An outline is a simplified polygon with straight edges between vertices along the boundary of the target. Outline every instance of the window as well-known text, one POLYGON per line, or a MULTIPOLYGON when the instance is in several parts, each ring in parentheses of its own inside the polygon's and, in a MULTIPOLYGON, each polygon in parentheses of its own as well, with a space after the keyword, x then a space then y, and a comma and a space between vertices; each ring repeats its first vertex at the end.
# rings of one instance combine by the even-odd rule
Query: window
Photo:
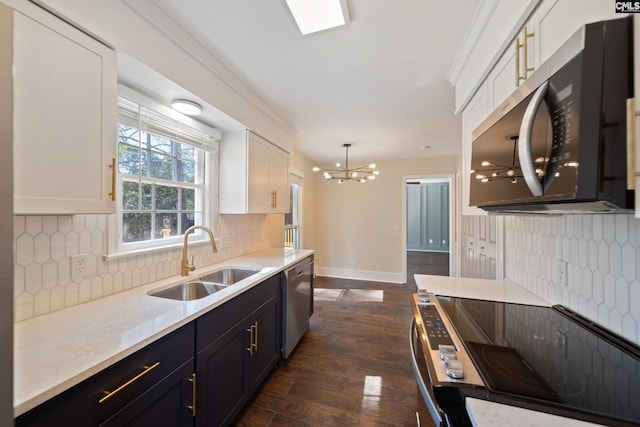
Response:
POLYGON ((287 249, 298 249, 300 246, 300 230, 301 208, 300 206, 301 202, 301 190, 302 188, 301 183, 293 182, 295 176, 292 176, 292 179, 290 191, 290 212, 284 215, 284 247, 287 249))
POLYGON ((163 114, 140 103, 121 97, 118 103, 118 179, 120 191, 117 208, 117 248, 110 247, 110 252, 122 252, 164 246, 181 242, 184 233, 191 225, 208 225, 208 202, 205 180, 207 175, 214 175, 211 170, 217 167, 215 161, 218 148, 219 134, 215 129, 211 129, 165 107, 154 105, 158 110, 166 109, 163 114))

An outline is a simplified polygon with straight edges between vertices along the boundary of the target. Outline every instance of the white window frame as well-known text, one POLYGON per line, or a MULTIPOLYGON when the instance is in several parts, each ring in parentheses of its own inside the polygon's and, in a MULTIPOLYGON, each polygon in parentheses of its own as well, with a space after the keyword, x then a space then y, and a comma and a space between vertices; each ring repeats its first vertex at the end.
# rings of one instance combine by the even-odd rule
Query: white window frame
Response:
MULTIPOLYGON (((207 135, 201 145, 184 140, 179 137, 169 139, 187 143, 195 147, 199 153, 197 160, 200 164, 196 180, 200 184, 179 183, 185 187, 199 188, 201 197, 197 198, 195 209, 201 212, 199 225, 212 226, 211 218, 215 218, 217 213, 217 206, 214 202, 218 192, 219 148, 221 133, 217 130, 194 120, 163 105, 152 99, 125 86, 119 85, 119 96, 156 113, 169 125, 175 125, 178 130, 177 135, 184 129, 189 129, 199 135, 207 135)), ((108 230, 108 251, 104 258, 110 259, 133 254, 150 252, 182 246, 184 235, 176 235, 166 238, 124 243, 122 239, 123 229, 123 214, 122 187, 124 178, 122 174, 117 173, 117 187, 116 214, 109 217, 108 230)), ((190 242, 208 242, 208 237, 199 229, 188 238, 190 242)), ((162 185, 163 180, 159 178, 138 177, 141 182, 154 182, 162 185)), ((138 127, 142 131, 149 131, 142 125, 138 127)))
MULTIPOLYGON (((283 245, 286 250, 295 250, 301 248, 302 242, 302 233, 303 205, 302 201, 303 187, 303 180, 302 173, 290 173, 289 186, 298 185, 297 196, 297 206, 295 207, 297 212, 297 224, 291 225, 291 226, 284 224, 284 220, 285 216, 283 214, 283 228, 284 226, 283 245), (296 237, 293 246, 287 246, 288 240, 288 234, 292 232, 292 229, 296 237)), ((290 193, 294 195, 294 190, 290 188, 290 193)))

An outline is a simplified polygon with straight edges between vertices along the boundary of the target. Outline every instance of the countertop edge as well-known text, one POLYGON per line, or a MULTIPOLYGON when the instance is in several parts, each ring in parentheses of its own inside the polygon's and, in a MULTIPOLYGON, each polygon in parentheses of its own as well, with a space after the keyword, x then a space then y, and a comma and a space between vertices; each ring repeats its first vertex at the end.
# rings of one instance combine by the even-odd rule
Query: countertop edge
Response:
POLYGON ((527 409, 474 398, 466 397, 465 403, 471 422, 474 427, 486 427, 498 425, 515 425, 523 427, 594 427, 601 425, 585 421, 560 416, 543 412, 535 411, 527 409))
MULTIPOLYGON (((211 296, 199 300, 185 302, 152 297, 146 294, 150 290, 185 281, 185 277, 174 276, 65 309, 27 320, 14 323, 14 418, 21 415, 181 327, 222 304, 313 254, 314 250, 301 249, 287 254, 281 249, 265 249, 204 267, 191 274, 191 279, 228 266, 251 266, 263 268, 259 273, 211 296), (76 369, 65 369, 70 374, 60 373, 57 364, 64 360, 68 366, 74 364, 74 360, 68 360, 62 355, 47 350, 47 346, 55 346, 60 349, 59 342, 75 338, 73 332, 78 332, 80 339, 94 339, 97 345, 102 338, 99 328, 109 328, 98 317, 112 314, 130 316, 134 324, 121 334, 113 333, 114 337, 119 339, 118 346, 82 357, 82 363, 78 363, 76 369), (136 332, 135 316, 127 311, 136 309, 148 325, 136 332), (55 370, 55 379, 39 386, 33 386, 32 382, 42 378, 43 373, 51 374, 51 369, 55 370), (79 326, 73 324, 87 317, 90 321, 79 326), (65 332, 46 330, 47 328, 59 328, 65 332), (33 370, 32 366, 41 366, 40 370, 33 370), (146 302, 143 307, 135 303, 146 302), (129 335, 139 333, 136 337, 129 335)), ((127 324, 126 318, 117 319, 124 328, 127 324)), ((90 349, 92 342, 82 341, 81 344, 90 349)))

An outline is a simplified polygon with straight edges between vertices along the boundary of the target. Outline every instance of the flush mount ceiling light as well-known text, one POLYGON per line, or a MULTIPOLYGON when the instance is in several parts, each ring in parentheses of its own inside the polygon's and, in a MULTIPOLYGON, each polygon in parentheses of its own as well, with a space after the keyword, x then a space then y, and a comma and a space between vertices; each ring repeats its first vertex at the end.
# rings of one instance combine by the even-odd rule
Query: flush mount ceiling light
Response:
POLYGON ((348 14, 346 6, 346 0, 285 0, 286 3, 303 36, 304 35, 344 25, 348 22, 348 14))
POLYGON ((172 101, 171 106, 174 110, 187 115, 199 115, 202 111, 202 106, 192 101, 187 100, 183 99, 176 99, 172 101))
POLYGON ((325 179, 330 180, 336 180, 340 183, 349 180, 357 181, 363 183, 375 179, 378 174, 379 176, 379 171, 375 170, 376 166, 373 162, 369 165, 350 169, 349 166, 348 151, 351 144, 347 143, 342 145, 346 150, 346 157, 344 166, 342 166, 340 162, 336 163, 336 168, 325 168, 313 167, 313 172, 323 171, 325 179))

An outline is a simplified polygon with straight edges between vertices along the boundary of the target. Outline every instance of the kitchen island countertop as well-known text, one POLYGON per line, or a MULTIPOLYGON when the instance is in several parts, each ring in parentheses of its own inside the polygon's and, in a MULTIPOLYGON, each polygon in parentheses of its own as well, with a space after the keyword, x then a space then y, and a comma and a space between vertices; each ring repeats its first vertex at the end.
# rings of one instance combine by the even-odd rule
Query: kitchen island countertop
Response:
POLYGON ((286 251, 281 249, 266 249, 195 270, 187 277, 175 276, 65 309, 14 324, 14 417, 18 416, 130 355, 290 266, 315 252, 311 250, 286 251), (260 268, 258 273, 205 298, 192 301, 179 301, 146 295, 149 291, 194 279, 213 271, 226 267, 244 267, 260 268))
POLYGON ((543 306, 550 306, 550 303, 524 288, 509 280, 494 280, 443 276, 416 274, 414 276, 418 289, 425 289, 429 292, 437 295, 475 299, 479 299, 505 302, 543 306))

